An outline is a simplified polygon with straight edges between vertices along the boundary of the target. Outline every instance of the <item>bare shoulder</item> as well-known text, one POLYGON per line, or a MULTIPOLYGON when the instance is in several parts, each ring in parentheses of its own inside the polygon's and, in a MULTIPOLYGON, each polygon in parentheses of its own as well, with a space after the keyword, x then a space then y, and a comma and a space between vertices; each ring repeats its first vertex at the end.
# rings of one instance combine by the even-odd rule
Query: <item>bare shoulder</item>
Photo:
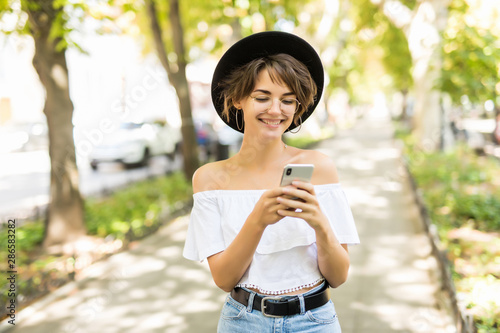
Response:
POLYGON ((192 179, 193 191, 195 193, 205 191, 224 189, 229 184, 227 184, 230 180, 228 169, 228 160, 223 160, 205 164, 198 168, 195 172, 192 179))
POLYGON ((315 167, 313 175, 312 183, 317 185, 321 184, 325 184, 338 183, 339 179, 337 169, 335 164, 333 160, 328 156, 318 151, 310 150, 304 152, 308 164, 309 163, 314 164, 315 167))
POLYGON ((193 191, 195 193, 205 191, 218 189, 216 185, 216 180, 215 175, 221 171, 222 167, 221 162, 219 161, 205 164, 198 168, 193 175, 192 181, 193 191))

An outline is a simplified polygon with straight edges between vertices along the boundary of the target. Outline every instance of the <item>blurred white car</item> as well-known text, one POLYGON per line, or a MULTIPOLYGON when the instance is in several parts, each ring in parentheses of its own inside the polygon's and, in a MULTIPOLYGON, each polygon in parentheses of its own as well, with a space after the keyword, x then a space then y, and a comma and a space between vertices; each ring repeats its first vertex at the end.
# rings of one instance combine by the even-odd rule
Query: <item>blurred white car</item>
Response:
POLYGON ((150 157, 160 155, 165 155, 171 159, 175 157, 181 138, 180 130, 172 127, 165 123, 154 122, 156 123, 123 123, 115 132, 105 135, 101 144, 95 146, 89 157, 91 168, 96 170, 100 162, 120 162, 126 166, 141 165, 145 165, 150 157))
POLYGON ((48 148, 48 131, 46 122, 29 122, 25 123, 13 123, 6 125, 0 126, 0 153, 4 153, 39 150, 48 148))

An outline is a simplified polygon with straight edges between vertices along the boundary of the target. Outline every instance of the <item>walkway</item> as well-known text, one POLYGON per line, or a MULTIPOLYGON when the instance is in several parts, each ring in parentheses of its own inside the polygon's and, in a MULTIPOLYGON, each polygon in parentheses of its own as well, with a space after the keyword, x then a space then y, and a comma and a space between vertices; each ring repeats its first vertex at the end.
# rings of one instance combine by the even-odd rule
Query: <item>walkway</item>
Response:
MULTIPOLYGON (((430 255, 430 244, 424 233, 406 176, 400 163, 399 153, 392 140, 392 128, 389 121, 381 116, 362 119, 352 130, 343 131, 335 138, 323 142, 317 149, 333 157, 337 164, 342 183, 352 207, 362 244, 350 248, 351 270, 348 282, 332 292, 344 333, 389 333, 393 332, 424 333, 453 333, 454 329, 446 329, 451 320, 439 306, 439 283, 436 277, 436 263, 430 255)), ((178 333, 215 332, 219 313, 225 294, 213 284, 207 265, 184 260, 181 255, 188 219, 187 215, 174 221, 154 235, 144 240, 132 250, 118 254, 89 268, 86 279, 66 286, 17 314, 15 330, 4 322, 0 326, 0 332, 73 333, 178 333)))

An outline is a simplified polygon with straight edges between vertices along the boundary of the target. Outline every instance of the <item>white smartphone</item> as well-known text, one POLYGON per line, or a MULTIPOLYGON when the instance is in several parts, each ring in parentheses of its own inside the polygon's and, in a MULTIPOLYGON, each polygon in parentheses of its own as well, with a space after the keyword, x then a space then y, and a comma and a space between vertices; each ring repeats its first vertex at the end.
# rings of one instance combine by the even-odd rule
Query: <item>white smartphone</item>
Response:
POLYGON ((287 164, 284 168, 281 180, 280 186, 287 186, 291 184, 294 180, 298 180, 306 182, 310 182, 312 177, 314 166, 313 164, 287 164))

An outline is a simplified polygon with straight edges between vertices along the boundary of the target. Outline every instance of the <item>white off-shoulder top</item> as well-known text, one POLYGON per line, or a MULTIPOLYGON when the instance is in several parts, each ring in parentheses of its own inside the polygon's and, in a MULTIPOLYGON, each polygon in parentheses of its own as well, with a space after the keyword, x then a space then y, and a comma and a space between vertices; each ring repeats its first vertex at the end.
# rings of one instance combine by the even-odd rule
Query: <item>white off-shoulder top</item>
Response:
MULTIPOLYGON (((277 223, 269 226, 265 230, 249 267, 239 282, 237 286, 257 289, 261 292, 267 294, 281 294, 312 286, 324 279, 319 270, 317 260, 317 252, 315 232, 304 220, 299 218, 285 217, 277 223)), ((193 194, 194 205, 192 210, 183 254, 186 259, 201 261, 212 255, 225 250, 235 238, 259 199, 265 190, 211 190, 193 194)), ((339 183, 313 186, 322 211, 328 219, 337 238, 341 244, 355 245, 360 242, 351 211, 345 195, 339 183)))

